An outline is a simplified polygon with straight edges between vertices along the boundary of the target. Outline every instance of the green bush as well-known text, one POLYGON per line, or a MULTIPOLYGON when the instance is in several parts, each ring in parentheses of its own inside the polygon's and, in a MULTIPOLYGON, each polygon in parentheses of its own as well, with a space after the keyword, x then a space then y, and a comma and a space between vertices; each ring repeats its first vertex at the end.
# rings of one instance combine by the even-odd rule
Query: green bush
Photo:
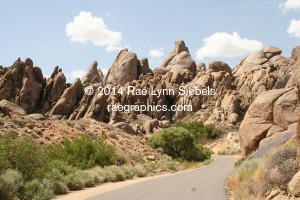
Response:
POLYGON ((191 161, 203 161, 209 159, 212 153, 213 152, 209 149, 205 147, 204 147, 200 144, 196 145, 195 146, 195 147, 190 150, 186 156, 186 160, 191 161))
POLYGON ((64 140, 63 144, 61 144, 47 147, 47 153, 49 157, 53 159, 57 159, 66 161, 70 165, 76 167, 80 169, 87 169, 93 167, 97 165, 102 167, 108 165, 114 164, 117 158, 115 150, 112 146, 106 144, 103 140, 99 139, 94 140, 91 136, 87 135, 82 135, 78 137, 71 141, 69 140, 64 140))
POLYGON ((18 192, 23 185, 23 178, 21 173, 17 171, 12 170, 8 169, 10 170, 6 170, 0 177, 0 199, 6 200, 10 200, 15 199, 15 198, 18 194, 18 192))
POLYGON ((25 186, 24 196, 23 199, 26 200, 49 200, 53 197, 54 193, 50 188, 46 186, 38 180, 36 179, 26 183, 25 186))
POLYGON ((43 148, 42 148, 32 139, 17 138, 11 134, 7 134, 0 137, 0 165, 0 171, 2 171, 10 168, 15 169, 21 172, 25 180, 30 180, 34 178, 42 178, 47 170, 49 169, 49 162, 48 158, 44 152, 43 148))
POLYGON ((196 146, 195 136, 186 129, 181 127, 170 127, 172 128, 165 129, 156 134, 150 138, 149 143, 151 147, 155 148, 159 148, 159 147, 163 148, 165 153, 174 158, 178 159, 182 159, 190 161, 202 161, 208 158, 210 158, 210 151, 205 148, 200 146, 196 146))
POLYGON ((180 127, 184 128, 190 132, 191 134, 195 136, 197 143, 201 143, 202 144, 206 143, 207 139, 214 139, 219 135, 219 131, 216 129, 214 125, 208 124, 210 125, 205 125, 201 122, 195 121, 186 122, 182 121, 177 121, 174 126, 176 127, 180 127))

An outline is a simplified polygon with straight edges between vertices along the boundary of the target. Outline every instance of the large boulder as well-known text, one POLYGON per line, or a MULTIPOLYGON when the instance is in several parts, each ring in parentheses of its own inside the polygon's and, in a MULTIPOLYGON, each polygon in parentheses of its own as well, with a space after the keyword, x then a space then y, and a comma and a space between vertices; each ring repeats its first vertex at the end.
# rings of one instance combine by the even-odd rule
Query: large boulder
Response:
POLYGON ((21 107, 9 101, 5 100, 1 100, 0 103, 0 111, 5 115, 16 114, 21 115, 25 115, 26 113, 21 107))
POLYGON ((209 64, 209 69, 211 69, 215 72, 224 71, 229 73, 230 75, 232 72, 232 71, 230 67, 228 66, 229 65, 221 61, 214 61, 209 64))
POLYGON ((239 131, 241 146, 241 150, 243 155, 247 155, 257 148, 260 141, 265 138, 267 134, 269 129, 273 126, 273 122, 274 104, 276 104, 276 101, 286 93, 293 89, 278 89, 274 90, 266 91, 260 94, 251 105, 248 110, 240 126, 239 131))
POLYGON ((128 82, 135 80, 138 78, 138 62, 137 55, 134 53, 128 51, 128 49, 123 49, 118 55, 112 66, 107 73, 105 82, 106 84, 119 85, 123 85, 128 82))
POLYGON ((287 129, 290 123, 291 124, 297 122, 297 113, 299 112, 299 108, 297 104, 298 102, 298 93, 297 95, 298 90, 296 88, 294 89, 289 91, 284 94, 279 98, 277 100, 274 105, 273 110, 273 116, 274 124, 284 129, 287 129))
POLYGON ((296 197, 300 197, 300 170, 299 172, 295 174, 291 181, 289 182, 288 187, 290 192, 296 197))

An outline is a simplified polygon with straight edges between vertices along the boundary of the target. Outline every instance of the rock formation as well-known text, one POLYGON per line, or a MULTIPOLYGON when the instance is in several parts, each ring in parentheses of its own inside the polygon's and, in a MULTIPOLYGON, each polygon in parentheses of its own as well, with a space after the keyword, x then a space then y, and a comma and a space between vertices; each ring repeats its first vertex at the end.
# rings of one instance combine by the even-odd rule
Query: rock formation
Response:
POLYGON ((128 49, 123 49, 118 55, 112 66, 109 70, 106 76, 105 81, 106 84, 119 85, 117 84, 123 85, 128 82, 131 81, 138 79, 138 62, 137 55, 134 53, 128 51, 128 49))
MULTIPOLYGON (((128 131, 132 134, 143 133, 147 134, 169 126, 172 121, 184 119, 189 120, 198 120, 207 123, 214 123, 218 125, 240 126, 239 131, 242 151, 244 155, 248 154, 273 139, 294 130, 299 108, 297 100, 300 74, 300 46, 296 47, 292 50, 291 57, 283 57, 279 48, 272 46, 266 47, 261 50, 246 57, 233 69, 223 62, 219 61, 212 61, 207 68, 203 62, 196 65, 183 41, 176 41, 174 49, 169 53, 160 66, 152 71, 149 66, 147 58, 138 59, 136 54, 125 49, 120 52, 105 77, 104 77, 95 60, 90 66, 82 80, 77 79, 73 84, 66 83, 66 77, 57 65, 49 79, 44 78, 41 69, 35 66, 31 59, 26 59, 23 63, 20 58, 10 67, 0 67, 0 100, 6 101, 6 105, 1 107, 2 113, 6 114, 10 112, 12 105, 6 106, 7 102, 14 104, 23 110, 26 114, 39 113, 46 117, 74 120, 93 118, 98 121, 110 123, 115 127, 128 131), (118 104, 123 105, 154 105, 158 106, 165 105, 169 108, 174 105, 178 106, 191 105, 193 109, 192 112, 165 110, 149 110, 141 112, 131 111, 127 113, 108 110, 106 106, 118 104), (179 95, 179 87, 185 90, 210 88, 215 90, 215 95, 179 95), (112 93, 99 95, 98 87, 122 89, 123 93, 115 95, 112 93), (127 94, 128 86, 149 91, 146 95, 127 94), (174 94, 154 95, 148 94, 151 90, 155 92, 162 90, 174 90, 174 94), (95 91, 93 95, 86 95, 83 90, 87 86, 91 86, 95 91)), ((22 113, 18 108, 18 113, 22 113)))

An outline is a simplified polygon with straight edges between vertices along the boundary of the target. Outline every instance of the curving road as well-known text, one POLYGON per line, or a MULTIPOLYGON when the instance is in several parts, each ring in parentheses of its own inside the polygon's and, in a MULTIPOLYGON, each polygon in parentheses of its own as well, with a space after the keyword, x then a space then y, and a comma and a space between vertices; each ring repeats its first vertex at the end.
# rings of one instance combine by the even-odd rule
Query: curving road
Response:
POLYGON ((218 156, 214 156, 215 161, 211 164, 197 169, 164 177, 153 179, 108 192, 88 199, 91 200, 226 200, 227 196, 225 186, 226 179, 234 169, 234 164, 238 158, 236 157, 218 156))

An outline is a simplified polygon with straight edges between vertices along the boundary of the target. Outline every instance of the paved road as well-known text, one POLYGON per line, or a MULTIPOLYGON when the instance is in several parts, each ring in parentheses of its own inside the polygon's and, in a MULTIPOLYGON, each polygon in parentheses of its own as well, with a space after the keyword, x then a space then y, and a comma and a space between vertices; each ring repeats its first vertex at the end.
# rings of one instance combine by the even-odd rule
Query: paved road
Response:
POLYGON ((224 186, 227 178, 234 169, 234 164, 238 158, 234 157, 214 156, 215 161, 211 164, 198 169, 159 178, 150 180, 132 185, 99 195, 89 199, 90 200, 226 200, 227 198, 226 190, 224 186))

